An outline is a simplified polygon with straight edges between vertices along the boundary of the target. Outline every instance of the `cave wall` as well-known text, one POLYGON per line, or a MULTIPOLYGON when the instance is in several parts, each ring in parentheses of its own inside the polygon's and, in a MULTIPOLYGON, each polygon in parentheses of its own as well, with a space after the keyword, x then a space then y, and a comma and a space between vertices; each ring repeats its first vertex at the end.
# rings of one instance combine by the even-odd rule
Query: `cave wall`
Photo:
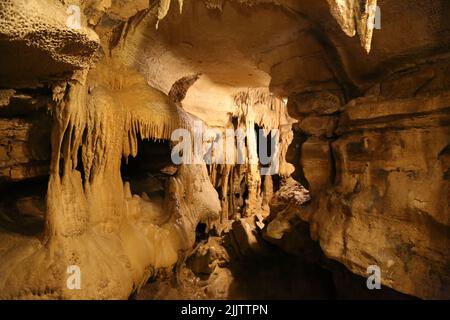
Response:
MULTIPOLYGON (((291 122, 284 128, 283 151, 296 168, 293 176, 309 189, 311 202, 303 203, 304 188, 291 180, 283 181, 296 202, 296 189, 302 200, 277 217, 276 205, 271 214, 280 227, 271 234, 283 239, 283 233, 300 232, 290 238, 308 242, 306 231, 327 257, 341 262, 354 273, 365 276, 368 264, 381 266, 383 285, 420 298, 448 298, 450 285, 449 144, 449 87, 450 4, 446 1, 254 0, 200 0, 184 1, 74 1, 83 10, 80 30, 67 27, 67 1, 1 0, 0 9, 0 184, 5 190, 16 183, 39 179, 42 190, 36 193, 38 201, 18 197, 19 208, 46 221, 44 228, 32 236, 8 231, 1 233, 0 287, 2 298, 126 298, 158 267, 172 267, 180 257, 177 250, 189 248, 194 241, 197 222, 217 217, 219 200, 204 166, 180 169, 171 180, 172 201, 181 205, 163 212, 172 213, 163 226, 149 222, 154 216, 144 198, 132 194, 120 176, 121 160, 138 153, 138 138, 167 139, 180 122, 200 118, 210 125, 224 128, 236 106, 235 96, 249 88, 270 90, 280 102, 288 98, 288 113, 297 120, 292 137, 291 122), (65 265, 79 262, 91 270, 89 290, 78 295, 64 289, 65 265), (185 96, 185 102, 169 100, 171 85, 182 77, 204 73, 185 96), (369 6, 380 5, 382 12, 382 30, 366 30, 367 21, 374 18, 369 6), (284 222, 294 213, 304 224, 293 230, 284 222), (99 258, 91 261, 87 253, 99 251, 99 258), (23 262, 43 270, 35 274, 23 262), (105 276, 105 270, 113 274, 111 282, 105 276), (160 255, 161 247, 171 247, 160 255), (199 213, 189 206, 200 206, 199 213)), ((2 221, 12 216, 2 204, 2 221)), ((286 178, 293 168, 284 162, 286 178)), ((238 171, 234 181, 246 173, 238 171)))
POLYGON ((391 75, 370 89, 364 96, 340 105, 339 98, 328 92, 293 95, 290 107, 291 114, 299 119, 299 135, 305 135, 306 141, 301 144, 299 165, 302 169, 304 178, 309 183, 313 200, 311 206, 298 215, 310 224, 311 237, 318 241, 326 256, 341 262, 354 272, 364 276, 369 265, 379 265, 382 271, 383 283, 399 291, 424 298, 449 298, 449 293, 449 194, 449 149, 450 145, 448 59, 438 59, 391 75), (311 130, 309 123, 317 124, 311 130))
POLYGON ((67 24, 66 5, 57 1, 1 1, 0 6, 2 18, 0 23, 1 45, 13 50, 0 50, 2 63, 11 61, 7 68, 2 68, 1 114, 1 177, 0 186, 2 191, 0 229, 0 297, 6 299, 126 299, 160 269, 171 268, 195 243, 195 228, 200 221, 206 223, 218 217, 220 206, 217 194, 209 179, 205 165, 201 163, 189 166, 181 165, 175 172, 167 173, 163 202, 152 202, 144 196, 131 193, 129 182, 122 180, 120 171, 122 158, 135 157, 139 151, 138 139, 169 140, 174 129, 181 128, 191 129, 193 119, 165 94, 147 85, 142 75, 101 54, 101 41, 95 32, 84 24, 78 29, 67 24), (30 181, 42 189, 35 194, 38 199, 13 194, 24 189, 23 181, 30 181), (78 288, 72 287, 68 281, 69 272, 73 266, 78 267, 82 281, 78 288), (28 65, 31 69, 25 76, 19 72, 28 65), (10 199, 17 199, 17 204, 3 196, 9 188, 10 199), (32 222, 40 222, 40 228, 34 229, 32 222), (40 221, 30 221, 30 214, 40 221), (21 54, 12 55, 18 47, 21 54), (36 178, 44 178, 37 185, 36 178), (41 64, 42 69, 31 67, 41 64))
MULTIPOLYGON (((450 7, 447 2, 378 1, 382 14, 381 30, 374 30, 369 56, 357 48, 359 43, 350 38, 345 38, 320 16, 320 9, 316 12, 298 5, 308 12, 311 20, 321 23, 316 32, 332 62, 326 65, 336 77, 319 85, 304 81, 303 75, 290 82, 301 81, 297 86, 273 86, 274 90, 289 91, 288 113, 299 121, 294 127, 295 136, 287 157, 297 167, 293 176, 311 190, 311 202, 306 206, 288 210, 277 224, 287 221, 293 224, 292 214, 310 225, 309 233, 312 239, 316 240, 327 257, 341 262, 354 273, 367 277, 368 265, 377 265, 381 268, 383 284, 401 292, 422 298, 449 298, 449 211, 448 150, 450 140, 448 98, 449 81, 448 74, 448 60, 449 25, 445 18, 449 13, 450 7)), ((283 229, 285 240, 277 244, 288 251, 297 246, 289 238, 299 238, 289 225, 283 229)), ((344 28, 346 23, 337 17, 340 26, 344 28)), ((286 61, 284 69, 289 70, 290 61, 286 61)), ((308 246, 300 254, 307 255, 308 246)), ((280 192, 274 199, 282 197, 280 192)))

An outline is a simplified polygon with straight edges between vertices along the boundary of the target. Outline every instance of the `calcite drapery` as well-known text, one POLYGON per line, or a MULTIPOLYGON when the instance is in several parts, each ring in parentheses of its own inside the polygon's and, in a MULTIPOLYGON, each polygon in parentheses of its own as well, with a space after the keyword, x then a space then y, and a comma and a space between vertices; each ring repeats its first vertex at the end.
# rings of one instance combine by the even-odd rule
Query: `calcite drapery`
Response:
POLYGON ((3 298, 127 298, 132 291, 138 289, 156 269, 169 267, 176 263, 180 254, 191 246, 195 239, 195 229, 199 221, 207 222, 216 218, 220 209, 217 195, 208 178, 205 165, 182 165, 176 176, 170 178, 166 199, 158 214, 165 215, 164 223, 156 226, 145 217, 156 212, 146 212, 142 202, 146 200, 130 193, 129 184, 123 183, 120 174, 121 156, 135 155, 138 151, 136 142, 138 134, 145 139, 167 139, 171 131, 166 126, 178 126, 180 119, 177 109, 163 94, 147 86, 140 77, 123 69, 120 74, 100 66, 93 71, 86 84, 77 82, 67 84, 66 94, 58 94, 53 108, 54 124, 52 135, 52 158, 49 184, 47 194, 46 226, 43 243, 36 239, 21 239, 23 250, 14 250, 17 240, 5 235, 11 249, 1 260, 0 269, 4 275, 1 285, 3 298), (82 286, 80 290, 72 290, 66 286, 66 268, 72 265, 78 266, 82 273, 82 286), (140 90, 138 95, 132 90, 127 92, 127 83, 140 90), (28 290, 23 289, 24 280, 28 283, 28 290), (155 109, 158 123, 153 123, 155 109), (82 172, 78 171, 80 161, 82 161, 82 172), (164 119, 164 112, 169 112, 169 116, 164 119), (148 97, 143 104, 142 97, 148 97), (78 152, 81 147, 81 160, 78 152))

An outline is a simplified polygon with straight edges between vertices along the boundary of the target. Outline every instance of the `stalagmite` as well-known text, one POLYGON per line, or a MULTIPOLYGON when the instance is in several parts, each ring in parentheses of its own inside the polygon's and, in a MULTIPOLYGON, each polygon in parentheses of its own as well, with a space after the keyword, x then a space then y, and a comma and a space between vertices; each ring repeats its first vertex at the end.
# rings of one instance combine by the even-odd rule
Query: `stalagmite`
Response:
MULTIPOLYGON (((16 277, 5 276, 2 286, 2 297, 26 298, 45 291, 40 286, 41 281, 52 290, 49 297, 72 298, 127 298, 132 289, 136 290, 152 273, 148 271, 169 267, 177 262, 179 251, 187 250, 194 241, 194 230, 199 221, 208 222, 218 218, 219 204, 217 193, 210 184, 205 165, 182 166, 175 177, 171 177, 165 203, 159 214, 166 216, 164 225, 154 225, 146 221, 146 215, 155 214, 143 210, 142 202, 146 200, 130 195, 129 186, 124 189, 120 174, 121 157, 136 156, 138 152, 138 139, 169 139, 172 131, 180 125, 179 111, 167 97, 147 86, 139 77, 123 68, 120 74, 98 65, 86 81, 89 88, 77 82, 67 84, 66 94, 60 93, 52 112, 55 120, 52 135, 52 164, 47 196, 46 224, 44 241, 36 252, 30 251, 29 261, 31 265, 38 266, 46 261, 51 267, 40 267, 44 273, 38 274, 29 283, 32 292, 20 293, 21 278, 17 274, 28 275, 27 267, 16 268, 16 277), (64 285, 65 267, 76 264, 84 274, 82 291, 70 291, 64 285), (87 253, 97 250, 97 259, 88 259, 87 253), (97 247, 107 240, 114 246, 97 247), (76 168, 82 159, 82 173, 76 168), (78 151, 81 147, 83 157, 78 159, 78 151), (108 283, 100 292, 101 282, 108 283), (44 270, 53 270, 47 274, 44 270), (56 271, 57 277, 52 279, 56 271), (192 203, 196 204, 193 210, 192 203)), ((0 263, 0 269, 9 267, 14 260, 10 258, 7 265, 0 263)))
MULTIPOLYGON (((285 158, 288 146, 292 140, 291 128, 295 121, 287 114, 285 102, 281 99, 277 98, 266 89, 259 89, 251 89, 239 93, 234 97, 235 111, 232 117, 236 118, 236 129, 245 134, 245 144, 239 147, 236 140, 234 153, 235 157, 240 153, 244 155, 244 163, 234 162, 230 164, 210 166, 210 175, 212 183, 221 191, 222 213, 224 221, 239 215, 248 216, 267 211, 266 206, 273 191, 272 176, 268 175, 262 178, 260 161, 258 151, 261 143, 259 133, 255 131, 256 125, 262 128, 264 137, 272 139, 274 143, 279 143, 279 148, 275 148, 275 154, 270 155, 277 159, 274 173, 280 175, 284 178, 288 177, 294 170, 292 165, 286 163, 285 158), (283 135, 268 136, 273 129, 280 130, 283 135), (241 183, 241 179, 245 179, 244 190, 241 183), (264 178, 265 184, 261 183, 264 178)), ((216 154, 216 156, 225 158, 225 155, 216 154)), ((225 138, 224 133, 221 134, 225 138)))

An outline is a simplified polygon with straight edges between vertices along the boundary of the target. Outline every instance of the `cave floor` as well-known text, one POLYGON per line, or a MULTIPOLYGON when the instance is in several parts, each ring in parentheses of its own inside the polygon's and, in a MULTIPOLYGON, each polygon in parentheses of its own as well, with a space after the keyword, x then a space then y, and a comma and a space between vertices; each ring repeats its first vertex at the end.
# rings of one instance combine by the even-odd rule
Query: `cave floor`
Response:
POLYGON ((222 268, 214 271, 217 275, 215 280, 215 274, 211 275, 209 280, 202 281, 188 270, 182 270, 184 280, 180 282, 173 277, 167 277, 163 280, 149 281, 134 298, 138 300, 197 299, 266 300, 266 299, 277 300, 329 299, 335 298, 332 274, 328 271, 294 257, 285 256, 271 259, 267 259, 263 257, 247 259, 243 261, 235 261, 229 265, 230 274, 224 277, 222 268), (222 287, 226 286, 222 292, 216 293, 215 287, 222 287))

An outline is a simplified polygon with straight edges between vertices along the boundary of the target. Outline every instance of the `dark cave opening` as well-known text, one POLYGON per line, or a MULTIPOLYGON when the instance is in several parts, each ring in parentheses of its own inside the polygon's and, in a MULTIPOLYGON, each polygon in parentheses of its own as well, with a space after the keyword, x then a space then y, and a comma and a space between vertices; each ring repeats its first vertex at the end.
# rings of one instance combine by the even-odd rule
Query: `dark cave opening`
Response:
POLYGON ((294 136, 293 140, 289 146, 288 151, 286 155, 286 161, 294 165, 295 170, 292 176, 295 180, 299 181, 305 188, 310 189, 310 184, 306 178, 301 162, 302 154, 301 150, 302 148, 302 144, 307 140, 308 136, 303 133, 300 129, 294 126, 293 128, 294 136))
POLYGON ((163 197, 165 193, 165 189, 168 178, 176 173, 177 167, 173 165, 171 158, 171 150, 169 141, 161 140, 146 140, 138 139, 138 152, 136 157, 128 157, 128 159, 122 158, 121 167, 121 174, 123 182, 129 182, 132 194, 152 196, 153 195, 163 197))
POLYGON ((50 87, 44 86, 37 88, 24 88, 9 90, 11 95, 7 104, 0 104, 0 228, 4 231, 27 236, 37 236, 43 233, 45 224, 46 197, 50 172, 52 118, 47 109, 52 97, 50 87))
POLYGON ((208 231, 207 224, 200 222, 197 226, 195 232, 196 238, 195 243, 196 241, 196 244, 200 242, 208 239, 208 231))
POLYGON ((300 242, 297 253, 289 253, 282 250, 277 246, 264 240, 259 231, 255 234, 258 241, 258 249, 242 250, 246 243, 239 242, 234 231, 228 233, 220 237, 204 232, 205 225, 199 224, 197 228, 197 235, 196 248, 203 247, 203 253, 206 247, 214 247, 214 250, 204 254, 193 253, 187 260, 186 266, 197 276, 206 283, 214 277, 214 271, 211 267, 211 261, 215 258, 219 267, 230 270, 233 278, 228 289, 228 299, 244 300, 249 299, 264 300, 269 299, 273 300, 324 299, 345 300, 349 299, 364 300, 381 300, 385 299, 400 300, 410 300, 416 298, 396 291, 383 285, 380 290, 367 290, 367 278, 350 272, 344 265, 325 256, 318 243, 312 240, 309 235, 309 224, 300 221, 294 225, 302 234, 301 238, 295 238, 290 241, 300 242), (228 260, 218 258, 216 249, 222 245, 229 256, 228 260))
POLYGON ((43 233, 45 224, 46 196, 49 177, 45 176, 15 182, 8 182, 0 185, 0 194, 7 195, 0 200, 0 228, 10 232, 30 236, 35 236, 43 233))
MULTIPOLYGON (((84 171, 84 167, 82 153, 82 147, 79 147, 77 154, 77 163, 76 170, 80 172, 83 185, 85 184, 86 177, 86 173, 84 171)), ((84 137, 86 134, 86 130, 83 134, 84 137)), ((85 139, 82 140, 85 141, 85 139)))

